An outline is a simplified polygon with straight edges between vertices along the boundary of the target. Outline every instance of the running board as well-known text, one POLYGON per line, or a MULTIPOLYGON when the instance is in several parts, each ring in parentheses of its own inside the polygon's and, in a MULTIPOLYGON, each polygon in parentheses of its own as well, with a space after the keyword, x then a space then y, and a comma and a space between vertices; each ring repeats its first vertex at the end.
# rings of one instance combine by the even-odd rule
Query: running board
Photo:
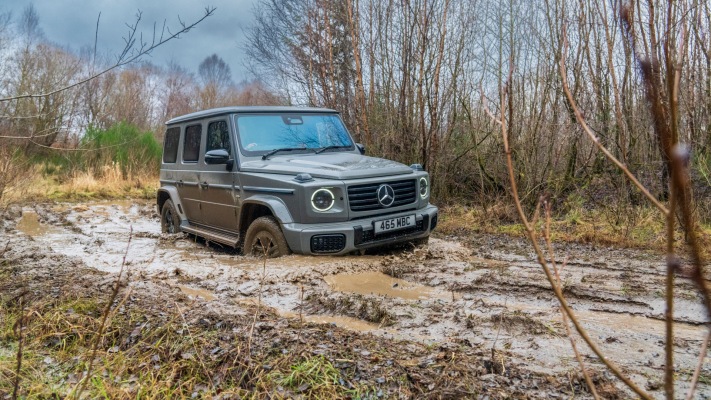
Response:
POLYGON ((211 241, 237 248, 239 244, 239 236, 206 228, 203 228, 183 222, 180 227, 181 231, 199 236, 209 241, 211 241))

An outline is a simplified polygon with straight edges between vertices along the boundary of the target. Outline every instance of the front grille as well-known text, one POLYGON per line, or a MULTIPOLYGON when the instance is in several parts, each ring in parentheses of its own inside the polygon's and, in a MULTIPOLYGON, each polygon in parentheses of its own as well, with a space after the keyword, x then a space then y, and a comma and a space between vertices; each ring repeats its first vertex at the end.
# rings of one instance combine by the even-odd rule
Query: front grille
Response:
POLYGON ((376 236, 374 233, 374 229, 365 230, 359 226, 354 228, 354 245, 358 246, 373 242, 391 240, 425 231, 426 231, 429 226, 429 215, 424 214, 422 219, 416 222, 416 226, 408 229, 381 234, 376 236))
POLYGON ((351 211, 367 211, 381 209, 384 207, 378 202, 377 195, 377 190, 380 185, 386 183, 390 185, 394 190, 395 195, 395 199, 393 203, 390 207, 396 207, 415 202, 417 199, 416 180, 403 180, 401 181, 385 182, 348 186, 348 193, 349 205, 351 211))
POLYGON ((345 235, 341 234, 329 234, 327 235, 316 235, 312 236, 311 241, 311 252, 316 253, 335 253, 340 251, 344 249, 346 244, 346 239, 345 235))

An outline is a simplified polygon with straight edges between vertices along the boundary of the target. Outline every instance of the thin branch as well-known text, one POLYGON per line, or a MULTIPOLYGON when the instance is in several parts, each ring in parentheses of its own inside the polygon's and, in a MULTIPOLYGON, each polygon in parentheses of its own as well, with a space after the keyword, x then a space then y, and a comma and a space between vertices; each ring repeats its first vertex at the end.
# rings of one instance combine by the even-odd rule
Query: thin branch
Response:
POLYGON ((510 147, 509 143, 507 126, 504 115, 506 104, 505 100, 508 95, 508 87, 513 71, 513 66, 511 62, 508 79, 502 90, 500 102, 501 120, 499 120, 493 115, 484 102, 483 88, 480 88, 482 95, 482 101, 486 112, 494 121, 500 125, 503 139, 506 158, 506 162, 512 196, 520 219, 525 227, 527 235, 536 253, 537 261, 541 266, 552 289, 561 306, 575 327, 580 336, 606 367, 619 379, 623 382, 641 398, 652 400, 651 396, 627 377, 617 366, 606 357, 601 350, 592 340, 577 318, 565 299, 561 290, 555 283, 555 279, 546 261, 537 239, 534 229, 523 210, 518 192, 510 147))
POLYGON ((567 82, 567 74, 565 64, 565 55, 567 51, 567 41, 565 33, 565 25, 563 28, 563 47, 562 54, 559 65, 562 84, 565 94, 578 122, 581 126, 586 134, 603 154, 625 174, 628 178, 648 199, 654 206, 662 212, 665 216, 669 214, 669 210, 654 197, 637 179, 626 166, 615 157, 600 141, 587 124, 570 91, 567 82))
POLYGON ((173 39, 179 38, 179 35, 187 32, 205 19, 213 14, 216 9, 213 7, 206 7, 203 16, 196 21, 189 25, 185 25, 181 20, 182 29, 166 37, 162 34, 156 39, 155 34, 152 42, 150 44, 142 42, 140 48, 131 55, 131 51, 136 43, 135 35, 141 16, 140 11, 137 15, 137 19, 134 25, 126 24, 129 29, 128 37, 124 38, 125 46, 121 53, 118 57, 116 63, 109 67, 82 80, 46 93, 21 95, 0 98, 0 102, 31 98, 41 98, 50 96, 73 88, 84 84, 119 67, 132 63, 149 54, 156 48, 173 39))
POLYGON ((23 137, 25 139, 27 139, 32 143, 37 146, 51 150, 59 151, 76 152, 87 152, 98 151, 111 148, 120 147, 131 143, 140 139, 136 138, 119 143, 111 145, 104 146, 96 148, 64 148, 48 146, 40 143, 35 142, 33 139, 35 137, 23 137))
POLYGON ((92 346, 91 354, 86 374, 79 382, 72 392, 69 397, 73 397, 79 399, 86 385, 86 382, 91 379, 92 372, 95 358, 107 324, 108 317, 111 312, 112 306, 117 296, 120 289, 121 279, 126 264, 126 260, 132 239, 133 235, 133 229, 131 225, 130 229, 128 241, 123 257, 121 266, 108 302, 102 314, 102 318, 96 338, 92 346))
POLYGON ((95 31, 95 38, 93 50, 92 69, 96 62, 97 47, 98 41, 98 36, 99 26, 100 22, 101 12, 99 12, 97 19, 95 31))
POLYGON ((197 345, 193 335, 192 334, 183 313, 178 304, 174 302, 175 307, 177 308, 178 312, 183 322, 183 325, 187 332, 190 339, 201 367, 208 381, 211 388, 213 387, 213 381, 210 373, 204 362, 197 345))
POLYGON ((15 120, 20 119, 35 119, 42 118, 48 115, 51 115, 48 113, 43 113, 45 114, 40 114, 25 116, 19 115, 21 116, 5 115, 0 115, 0 120, 7 119, 15 120))
POLYGON ((699 379, 702 368, 705 360, 709 342, 711 339, 711 329, 709 329, 705 337, 700 353, 698 362, 692 379, 690 388, 686 398, 686 400, 690 400, 693 398, 699 379))
POLYGON ((60 130, 53 128, 48 128, 42 131, 47 131, 50 133, 40 134, 33 134, 30 136, 10 136, 0 135, 0 139, 18 139, 31 140, 37 138, 41 138, 58 134, 60 130))
POLYGON ((263 265, 262 274, 260 278, 259 288, 257 309, 255 311, 254 317, 251 325, 248 339, 247 348, 247 355, 248 359, 251 358, 251 347, 253 336, 254 331, 260 310, 262 301, 262 295, 263 285, 266 273, 266 264, 268 256, 268 251, 271 244, 271 238, 269 244, 267 245, 262 244, 263 256, 263 265))
MULTIPOLYGON (((587 371, 584 361, 577 348, 577 345, 570 329, 568 318, 563 308, 560 306, 560 310, 566 332, 570 342, 576 358, 579 364, 585 381, 591 393, 596 400, 600 399, 594 384, 587 371)), ((565 259, 559 271, 556 265, 550 230, 551 222, 551 205, 549 202, 545 202, 545 224, 544 237, 548 250, 550 260, 555 273, 556 281, 560 291, 562 291, 560 272, 566 265, 566 261, 565 259)))
POLYGON ((21 371, 23 356, 23 349, 24 341, 23 332, 25 320, 25 306, 24 297, 27 292, 25 291, 19 295, 20 311, 20 316, 15 325, 16 333, 18 337, 18 347, 16 355, 16 361, 15 378, 13 386, 12 400, 16 400, 18 398, 19 388, 21 380, 21 371))

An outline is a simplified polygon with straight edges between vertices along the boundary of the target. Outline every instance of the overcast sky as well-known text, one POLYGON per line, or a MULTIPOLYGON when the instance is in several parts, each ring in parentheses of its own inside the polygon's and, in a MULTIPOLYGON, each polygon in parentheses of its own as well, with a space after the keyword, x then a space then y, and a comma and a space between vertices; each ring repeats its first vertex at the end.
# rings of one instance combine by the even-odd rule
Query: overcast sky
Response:
POLYGON ((101 12, 98 43, 98 51, 114 58, 123 48, 123 38, 127 32, 126 22, 133 24, 138 10, 142 11, 141 29, 148 41, 152 35, 154 21, 159 28, 165 19, 170 28, 178 27, 178 16, 187 23, 198 19, 204 12, 206 6, 216 7, 216 12, 188 33, 156 49, 147 60, 163 67, 172 59, 192 72, 196 72, 199 64, 205 57, 215 53, 229 63, 235 83, 250 78, 243 65, 242 46, 244 42, 244 31, 250 24, 254 0, 173 0, 1 0, 0 12, 10 11, 15 21, 20 18, 25 7, 33 3, 40 19, 40 26, 47 38, 56 43, 77 50, 83 46, 93 46, 97 17, 101 12))

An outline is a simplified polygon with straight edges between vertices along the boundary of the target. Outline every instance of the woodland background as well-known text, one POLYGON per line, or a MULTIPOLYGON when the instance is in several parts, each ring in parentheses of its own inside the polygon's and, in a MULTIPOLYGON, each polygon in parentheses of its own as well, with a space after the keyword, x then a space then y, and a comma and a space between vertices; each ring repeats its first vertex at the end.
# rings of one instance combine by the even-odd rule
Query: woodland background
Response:
MULTIPOLYGON (((534 207, 542 194, 552 201, 556 212, 569 214, 571 209, 608 208, 610 218, 635 218, 631 210, 644 200, 582 133, 562 90, 559 63, 564 56, 568 84, 589 125, 603 143, 660 199, 667 199, 667 177, 636 60, 620 26, 620 1, 492 0, 260 0, 255 3, 253 25, 247 29, 246 64, 253 75, 250 82, 234 83, 229 66, 216 54, 206 56, 195 74, 175 62, 164 67, 140 61, 118 67, 81 85, 49 95, 15 98, 22 95, 47 93, 69 85, 112 65, 117 56, 97 54, 91 47, 75 51, 59 46, 43 35, 38 11, 29 6, 20 16, 0 15, 0 196, 31 170, 62 182, 86 173, 97 179, 112 173, 122 179, 156 179, 165 120, 178 115, 216 106, 288 104, 337 108, 357 140, 365 145, 370 155, 389 157, 405 163, 422 163, 432 176, 435 202, 496 206, 507 193, 507 177, 500 128, 485 114, 485 103, 497 115, 501 88, 512 70, 505 112, 520 192, 525 206, 534 207)), ((711 12, 708 1, 695 0, 661 3, 651 0, 632 3, 635 37, 646 56, 666 60, 662 44, 667 39, 677 51, 674 60, 680 71, 679 122, 680 141, 690 146, 693 178, 698 201, 695 207, 704 225, 711 217, 711 202, 707 194, 711 181, 711 12)))

